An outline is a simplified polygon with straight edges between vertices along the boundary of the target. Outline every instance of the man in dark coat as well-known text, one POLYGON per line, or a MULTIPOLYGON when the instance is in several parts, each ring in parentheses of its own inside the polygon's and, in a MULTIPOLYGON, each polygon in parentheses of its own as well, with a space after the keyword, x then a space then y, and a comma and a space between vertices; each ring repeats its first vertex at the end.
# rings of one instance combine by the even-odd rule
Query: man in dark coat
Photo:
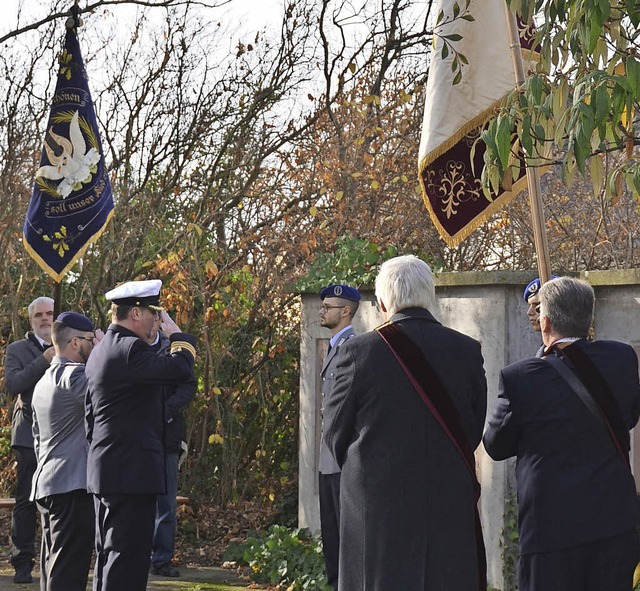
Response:
POLYGON ((179 328, 159 306, 160 280, 128 282, 108 292, 105 297, 112 302, 112 323, 88 360, 85 371, 89 386, 87 417, 87 432, 89 443, 87 466, 87 489, 95 495, 96 525, 96 557, 94 575, 94 591, 145 591, 148 577, 156 507, 156 496, 166 491, 163 440, 163 400, 161 386, 192 379, 196 338, 180 332, 179 328), (153 333, 157 312, 161 313, 163 331, 171 340, 171 354, 160 357, 146 344, 153 333))
MULTIPOLYGON (((155 525, 151 558, 152 574, 168 577, 177 577, 181 574, 172 564, 175 550, 177 514, 178 471, 180 456, 184 452, 182 445, 186 437, 183 410, 194 398, 197 388, 196 377, 175 385, 163 386, 164 410, 164 442, 166 485, 166 493, 157 496, 155 525)), ((170 340, 158 329, 153 340, 149 343, 152 349, 157 355, 164 356, 170 353, 170 340)))
MULTIPOLYGON (((320 324, 331 331, 330 345, 321 370, 322 390, 322 413, 331 396, 336 373, 339 348, 356 334, 350 324, 358 308, 361 295, 356 288, 343 284, 331 284, 321 290, 320 324)), ((337 591, 338 585, 340 507, 339 499, 340 487, 340 469, 322 435, 319 456, 319 496, 323 552, 328 582, 337 591)))
POLYGON ((39 297, 29 304, 28 309, 29 321, 31 329, 24 338, 8 345, 5 355, 5 378, 8 394, 15 399, 12 420, 12 435, 11 444, 15 454, 17 466, 16 503, 12 513, 12 524, 11 537, 12 543, 11 562, 15 570, 14 583, 27 584, 33 582, 31 573, 35 557, 36 509, 35 503, 30 500, 31 485, 37 462, 34 450, 31 403, 34 387, 48 368, 54 355, 54 350, 51 344, 51 329, 53 322, 54 300, 47 297, 39 297))
MULTIPOLYGON (((342 470, 341 485, 339 591, 453 591, 477 591, 482 585, 480 546, 475 519, 476 482, 459 453, 421 397, 378 332, 372 331, 349 340, 341 348, 332 396, 325 408, 326 440, 342 470)), ((441 325, 429 311, 437 306, 432 273, 427 264, 413 256, 404 256, 385 261, 376 280, 376 296, 382 311, 401 332, 409 337, 440 379, 457 415, 471 450, 480 442, 486 411, 486 383, 480 344, 471 338, 441 325)))
POLYGON ((545 283, 540 290, 541 308, 540 321, 546 356, 558 359, 562 370, 575 373, 587 385, 593 383, 584 368, 591 367, 603 385, 601 398, 587 393, 584 401, 547 358, 530 358, 503 368, 500 378, 498 402, 484 437, 485 449, 494 460, 516 457, 520 558, 519 585, 520 591, 629 591, 640 548, 636 529, 640 518, 634 481, 628 465, 629 433, 640 417, 640 392, 637 356, 630 346, 614 341, 589 342, 586 338, 592 325, 595 301, 593 290, 586 282, 562 276, 545 283), (611 429, 619 427, 614 438, 603 420, 607 416, 611 429))

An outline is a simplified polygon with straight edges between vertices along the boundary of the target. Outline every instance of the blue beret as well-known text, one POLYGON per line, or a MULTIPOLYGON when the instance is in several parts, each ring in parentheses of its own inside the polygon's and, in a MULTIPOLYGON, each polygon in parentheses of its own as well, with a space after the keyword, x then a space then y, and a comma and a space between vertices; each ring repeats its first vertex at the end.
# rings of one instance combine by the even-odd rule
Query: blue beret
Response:
POLYGON ((345 299, 352 301, 358 301, 361 299, 361 295, 357 289, 345 284, 331 284, 321 290, 320 293, 321 300, 323 300, 327 297, 335 297, 345 299))
MULTIPOLYGON (((528 302, 528 299, 539 292, 541 285, 540 278, 536 278, 527 285, 524 291, 523 297, 525 302, 528 302)), ((558 277, 552 274, 551 279, 557 278, 558 277)))
POLYGON ((95 327, 90 319, 83 315, 75 312, 63 312, 56 317, 56 321, 61 323, 70 328, 82 331, 91 332, 95 331, 95 327))

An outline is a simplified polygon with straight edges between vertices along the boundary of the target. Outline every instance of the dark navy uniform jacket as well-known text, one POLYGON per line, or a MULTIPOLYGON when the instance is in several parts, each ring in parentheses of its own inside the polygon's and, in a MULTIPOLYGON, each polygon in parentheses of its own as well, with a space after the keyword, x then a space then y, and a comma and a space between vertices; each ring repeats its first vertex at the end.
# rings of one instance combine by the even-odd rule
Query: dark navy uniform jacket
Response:
POLYGON ((125 327, 112 323, 101 342, 93 350, 86 365, 86 372, 89 388, 87 399, 87 436, 90 442, 87 465, 87 488, 89 492, 105 495, 112 494, 165 494, 165 474, 163 440, 163 399, 161 386, 192 379, 196 338, 182 332, 171 336, 171 354, 159 357, 150 346, 125 327))
MULTIPOLYGON (((164 413, 164 433, 163 437, 165 452, 177 454, 181 452, 181 444, 186 438, 185 420, 182 412, 195 396, 197 389, 197 382, 194 376, 191 380, 163 387, 164 413)), ((156 354, 161 356, 169 354, 171 344, 169 339, 161 331, 159 343, 150 347, 156 354)))
MULTIPOLYGON (((617 452, 609 434, 593 416, 556 370, 544 359, 530 358, 507 366, 501 371, 497 405, 484 436, 484 447, 493 460, 502 460, 512 456, 517 456, 516 470, 521 554, 529 554, 564 549, 615 536, 636 529, 640 518, 634 481, 631 472, 617 452)), ((631 346, 615 341, 588 341, 581 339, 569 346, 583 349, 607 383, 627 428, 631 429, 637 423, 640 413, 640 396, 637 355, 631 346)), ((629 451, 628 435, 625 444, 625 452, 629 451)))

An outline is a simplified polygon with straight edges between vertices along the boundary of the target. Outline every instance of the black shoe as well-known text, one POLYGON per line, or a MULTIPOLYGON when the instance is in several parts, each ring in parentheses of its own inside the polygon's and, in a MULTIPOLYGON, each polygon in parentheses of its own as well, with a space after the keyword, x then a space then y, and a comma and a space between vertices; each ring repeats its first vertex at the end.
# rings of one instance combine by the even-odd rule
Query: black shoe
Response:
POLYGON ((165 577, 171 577, 175 578, 180 576, 180 572, 174 567, 169 563, 165 563, 161 564, 152 566, 151 571, 152 574, 165 577))
POLYGON ((32 584, 33 580, 30 567, 26 566, 27 567, 20 567, 16 568, 16 571, 13 578, 13 582, 17 584, 32 584))

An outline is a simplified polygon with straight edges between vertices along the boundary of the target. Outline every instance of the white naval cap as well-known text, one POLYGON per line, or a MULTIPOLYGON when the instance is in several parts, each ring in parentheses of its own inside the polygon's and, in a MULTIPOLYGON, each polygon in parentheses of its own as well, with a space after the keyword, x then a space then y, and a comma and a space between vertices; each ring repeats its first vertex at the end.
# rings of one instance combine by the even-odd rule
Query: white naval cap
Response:
POLYGON ((105 295, 106 299, 118 305, 140 306, 158 310, 164 309, 160 305, 160 293, 162 286, 162 280, 153 279, 155 280, 132 281, 126 282, 109 291, 105 295))

